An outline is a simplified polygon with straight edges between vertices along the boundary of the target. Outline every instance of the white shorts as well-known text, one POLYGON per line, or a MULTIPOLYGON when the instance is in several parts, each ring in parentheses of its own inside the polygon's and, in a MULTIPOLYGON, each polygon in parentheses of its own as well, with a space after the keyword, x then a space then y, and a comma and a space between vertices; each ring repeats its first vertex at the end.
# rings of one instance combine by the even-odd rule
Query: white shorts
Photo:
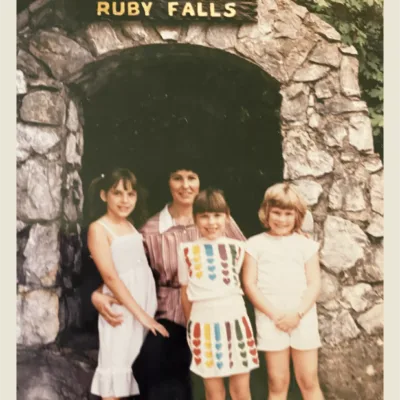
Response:
POLYGON ((321 347, 321 342, 318 327, 318 321, 316 307, 315 304, 303 317, 297 327, 289 333, 284 332, 278 329, 270 318, 256 309, 256 313, 257 347, 259 351, 280 351, 290 347, 299 350, 309 350, 321 347))

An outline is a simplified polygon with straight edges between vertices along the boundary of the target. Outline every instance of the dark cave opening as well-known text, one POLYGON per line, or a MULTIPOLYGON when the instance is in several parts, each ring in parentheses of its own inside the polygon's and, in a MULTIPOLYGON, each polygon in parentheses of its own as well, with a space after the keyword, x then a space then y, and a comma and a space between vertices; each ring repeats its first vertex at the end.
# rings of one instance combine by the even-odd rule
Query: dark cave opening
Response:
POLYGON ((265 188, 282 179, 283 167, 279 116, 280 104, 279 84, 258 67, 236 56, 217 50, 209 50, 197 53, 196 46, 178 46, 168 49, 164 47, 152 46, 154 56, 134 62, 129 60, 119 68, 122 73, 106 82, 100 91, 84 100, 84 130, 85 146, 81 175, 85 194, 91 180, 108 168, 116 166, 123 166, 131 169, 148 192, 148 207, 151 216, 160 210, 170 198, 167 184, 169 167, 177 158, 189 155, 195 159, 200 166, 201 187, 214 186, 224 190, 233 215, 247 237, 260 231, 257 213, 265 188))

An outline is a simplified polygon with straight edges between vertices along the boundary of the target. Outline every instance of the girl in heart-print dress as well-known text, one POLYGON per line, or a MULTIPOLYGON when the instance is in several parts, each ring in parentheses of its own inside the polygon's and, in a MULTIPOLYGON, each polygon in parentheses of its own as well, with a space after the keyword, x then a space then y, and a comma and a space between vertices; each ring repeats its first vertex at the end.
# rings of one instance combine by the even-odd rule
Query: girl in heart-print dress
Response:
MULTIPOLYGON (((193 209, 194 219, 201 238, 193 242, 182 243, 179 248, 178 274, 181 287, 182 304, 187 321, 187 338, 192 354, 191 371, 204 378, 206 394, 221 392, 221 398, 225 398, 224 377, 230 377, 230 389, 236 393, 249 393, 244 398, 250 398, 249 379, 249 372, 259 366, 258 355, 251 325, 245 307, 239 276, 245 252, 244 242, 224 237, 225 222, 229 217, 229 208, 221 191, 209 189, 199 193, 194 202, 193 209)), ((231 393, 232 398, 237 397, 231 393)))

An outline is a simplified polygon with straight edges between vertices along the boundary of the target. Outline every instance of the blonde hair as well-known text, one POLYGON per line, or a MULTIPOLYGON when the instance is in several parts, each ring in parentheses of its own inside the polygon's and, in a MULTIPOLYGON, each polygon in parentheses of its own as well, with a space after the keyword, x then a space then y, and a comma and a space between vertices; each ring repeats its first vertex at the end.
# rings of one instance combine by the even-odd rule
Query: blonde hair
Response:
POLYGON ((260 220, 263 226, 268 229, 271 227, 268 225, 269 214, 272 207, 277 207, 283 209, 289 209, 294 210, 296 214, 294 231, 298 231, 300 230, 307 211, 307 206, 304 199, 292 185, 288 183, 280 183, 272 186, 267 189, 264 195, 264 198, 259 209, 258 214, 260 220))

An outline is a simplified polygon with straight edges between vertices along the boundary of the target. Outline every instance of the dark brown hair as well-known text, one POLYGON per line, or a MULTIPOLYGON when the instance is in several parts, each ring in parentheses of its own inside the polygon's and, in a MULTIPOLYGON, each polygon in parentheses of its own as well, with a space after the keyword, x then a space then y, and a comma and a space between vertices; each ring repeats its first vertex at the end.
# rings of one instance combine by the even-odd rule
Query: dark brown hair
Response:
POLYGON ((90 222, 92 222, 106 213, 107 209, 107 204, 101 200, 100 193, 102 190, 107 193, 111 189, 116 187, 121 180, 123 181, 124 189, 128 189, 131 186, 137 193, 137 202, 135 208, 129 218, 129 219, 134 221, 136 227, 139 228, 147 220, 148 216, 146 204, 146 191, 138 184, 136 176, 128 169, 124 168, 115 168, 106 173, 103 173, 98 177, 92 180, 88 190, 88 197, 89 205, 88 209, 90 222))
POLYGON ((196 219, 196 215, 207 212, 213 212, 224 213, 230 216, 230 209, 221 190, 212 188, 208 188, 203 190, 195 197, 193 205, 193 215, 196 219))

